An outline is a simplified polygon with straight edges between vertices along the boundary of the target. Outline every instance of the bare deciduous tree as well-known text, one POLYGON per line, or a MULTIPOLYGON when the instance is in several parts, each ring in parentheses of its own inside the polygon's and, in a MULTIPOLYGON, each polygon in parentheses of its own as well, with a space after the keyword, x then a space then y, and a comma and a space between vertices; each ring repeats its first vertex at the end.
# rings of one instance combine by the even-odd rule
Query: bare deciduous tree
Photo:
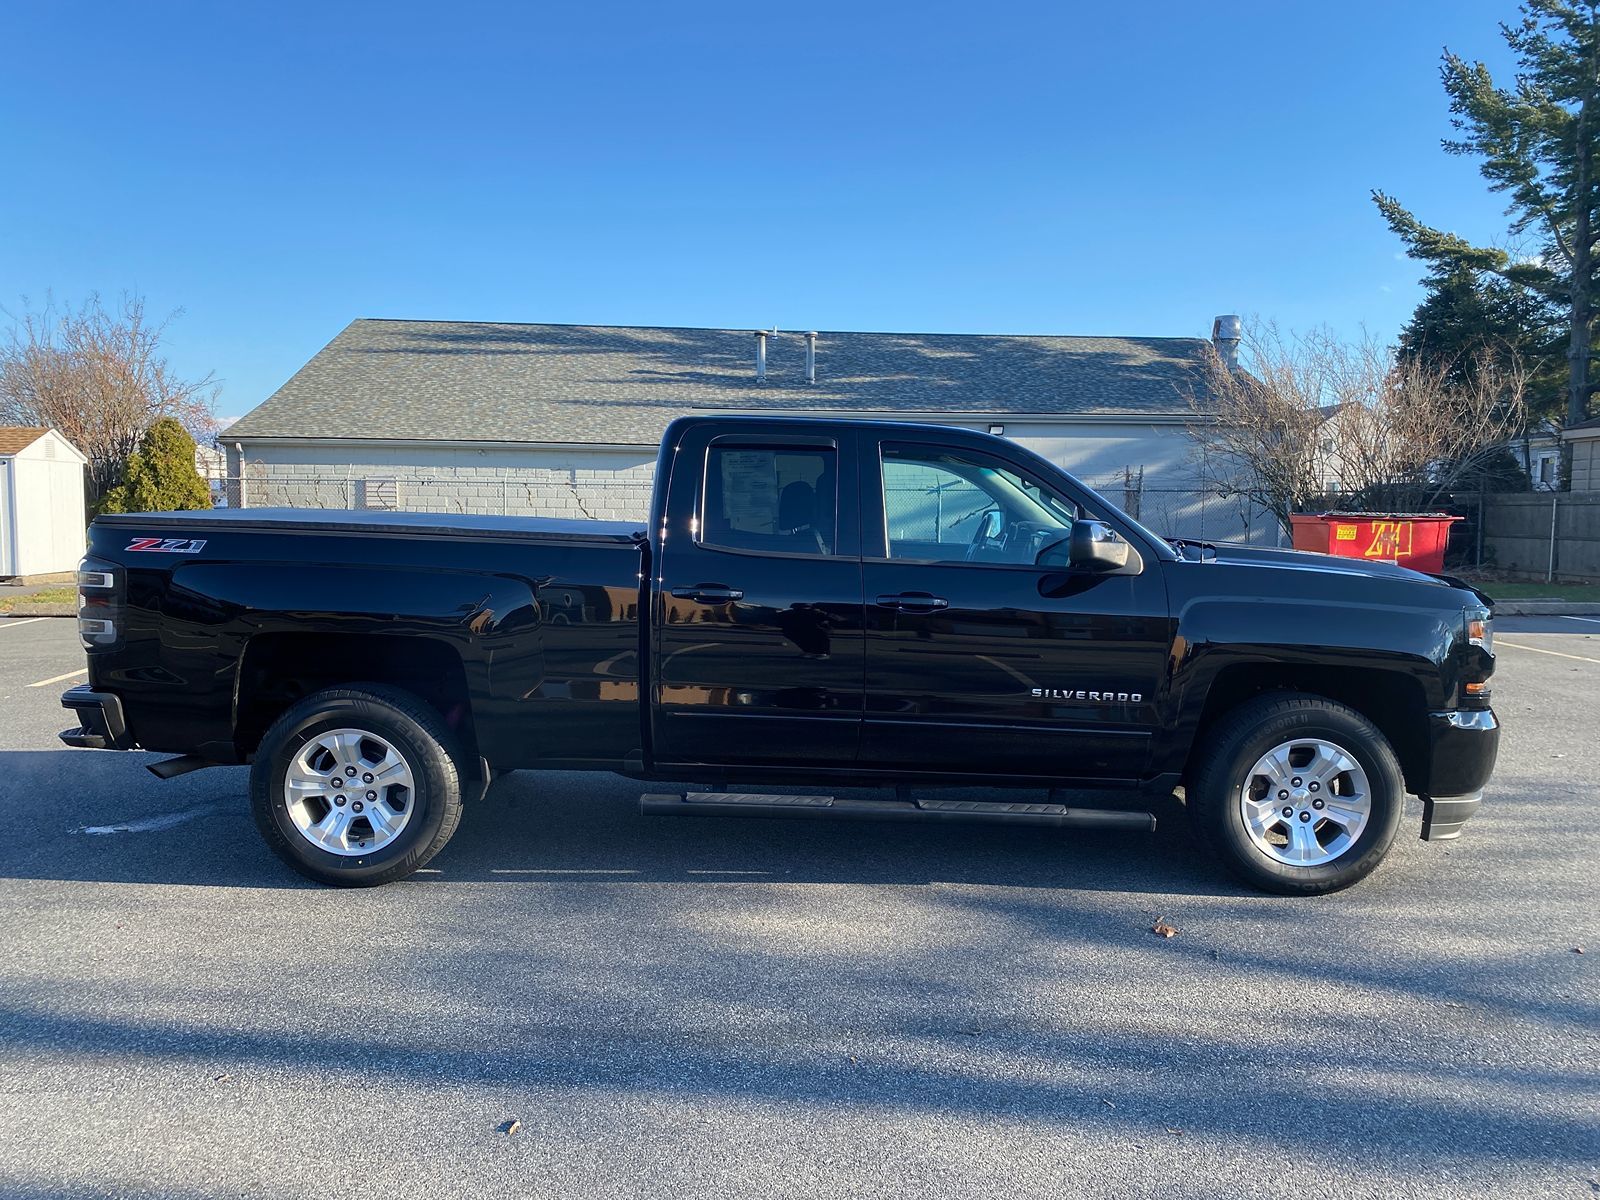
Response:
POLYGON ((173 417, 199 441, 208 441, 216 431, 214 407, 219 385, 211 374, 195 382, 181 379, 162 354, 163 335, 176 313, 157 323, 147 319, 142 298, 127 295, 110 311, 93 294, 80 308, 63 308, 50 299, 38 310, 27 307, 13 318, 7 339, 0 346, 0 423, 43 426, 57 429, 89 457, 88 477, 91 502, 119 482, 124 465, 146 431, 160 417, 173 417))
POLYGON ((1471 372, 1453 372, 1450 365, 1396 360, 1393 351, 1370 337, 1349 343, 1324 330, 1286 336, 1275 325, 1252 322, 1244 329, 1240 370, 1215 359, 1208 370, 1208 399, 1192 396, 1190 429, 1201 474, 1209 486, 1273 513, 1287 531, 1290 513, 1316 510, 1334 502, 1371 511, 1415 512, 1433 509, 1525 425, 1525 373, 1519 364, 1486 353, 1471 372))

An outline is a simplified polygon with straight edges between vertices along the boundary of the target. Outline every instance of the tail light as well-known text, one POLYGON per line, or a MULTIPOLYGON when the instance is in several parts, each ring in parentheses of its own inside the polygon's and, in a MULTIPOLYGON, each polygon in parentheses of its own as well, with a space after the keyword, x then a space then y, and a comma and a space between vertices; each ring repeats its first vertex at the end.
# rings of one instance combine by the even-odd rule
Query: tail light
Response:
POLYGON ((80 563, 77 575, 79 600, 78 627, 81 642, 86 649, 101 648, 115 643, 119 637, 118 623, 121 619, 120 604, 120 568, 114 563, 87 557, 80 563))

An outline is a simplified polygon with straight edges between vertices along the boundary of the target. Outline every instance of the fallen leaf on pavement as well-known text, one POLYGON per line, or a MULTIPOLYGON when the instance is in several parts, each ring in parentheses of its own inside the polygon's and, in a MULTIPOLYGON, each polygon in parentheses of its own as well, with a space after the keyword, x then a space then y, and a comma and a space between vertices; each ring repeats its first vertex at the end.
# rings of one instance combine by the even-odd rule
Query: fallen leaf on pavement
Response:
POLYGON ((1167 1127, 1165 1131, 1172 1135, 1183 1136, 1185 1132, 1180 1128, 1167 1127))
POLYGON ((496 1127, 496 1131, 509 1136, 516 1133, 521 1127, 520 1119, 512 1118, 503 1122, 496 1127))
POLYGON ((1163 938, 1172 938, 1178 931, 1175 927, 1158 918, 1156 922, 1151 928, 1151 932, 1163 938))

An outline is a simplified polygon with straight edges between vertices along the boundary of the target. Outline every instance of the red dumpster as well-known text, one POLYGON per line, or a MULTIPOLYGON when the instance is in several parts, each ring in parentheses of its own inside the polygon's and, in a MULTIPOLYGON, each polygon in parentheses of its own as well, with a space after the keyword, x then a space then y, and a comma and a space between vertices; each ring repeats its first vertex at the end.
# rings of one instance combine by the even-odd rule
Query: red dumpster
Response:
POLYGON ((1440 513, 1424 514, 1364 514, 1324 513, 1291 515, 1294 548, 1345 557, 1389 561, 1426 573, 1441 573, 1444 568, 1444 558, 1452 524, 1464 518, 1440 513))

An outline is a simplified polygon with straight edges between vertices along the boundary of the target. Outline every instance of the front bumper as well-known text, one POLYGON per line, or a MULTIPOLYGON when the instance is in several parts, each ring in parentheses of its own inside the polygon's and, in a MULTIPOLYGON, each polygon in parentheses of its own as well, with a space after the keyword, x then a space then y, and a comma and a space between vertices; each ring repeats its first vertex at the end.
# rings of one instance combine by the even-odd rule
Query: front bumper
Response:
POLYGON ((79 726, 62 732, 58 737, 66 745, 80 748, 126 750, 135 748, 135 744, 128 732, 119 698, 113 694, 95 691, 87 684, 73 687, 62 695, 60 703, 76 717, 79 726))
POLYGON ((1424 807, 1421 839, 1432 841, 1458 839, 1466 823, 1481 806, 1483 788, 1491 776, 1497 755, 1501 727, 1492 709, 1437 712, 1429 714, 1429 766, 1426 791, 1420 794, 1424 807))

